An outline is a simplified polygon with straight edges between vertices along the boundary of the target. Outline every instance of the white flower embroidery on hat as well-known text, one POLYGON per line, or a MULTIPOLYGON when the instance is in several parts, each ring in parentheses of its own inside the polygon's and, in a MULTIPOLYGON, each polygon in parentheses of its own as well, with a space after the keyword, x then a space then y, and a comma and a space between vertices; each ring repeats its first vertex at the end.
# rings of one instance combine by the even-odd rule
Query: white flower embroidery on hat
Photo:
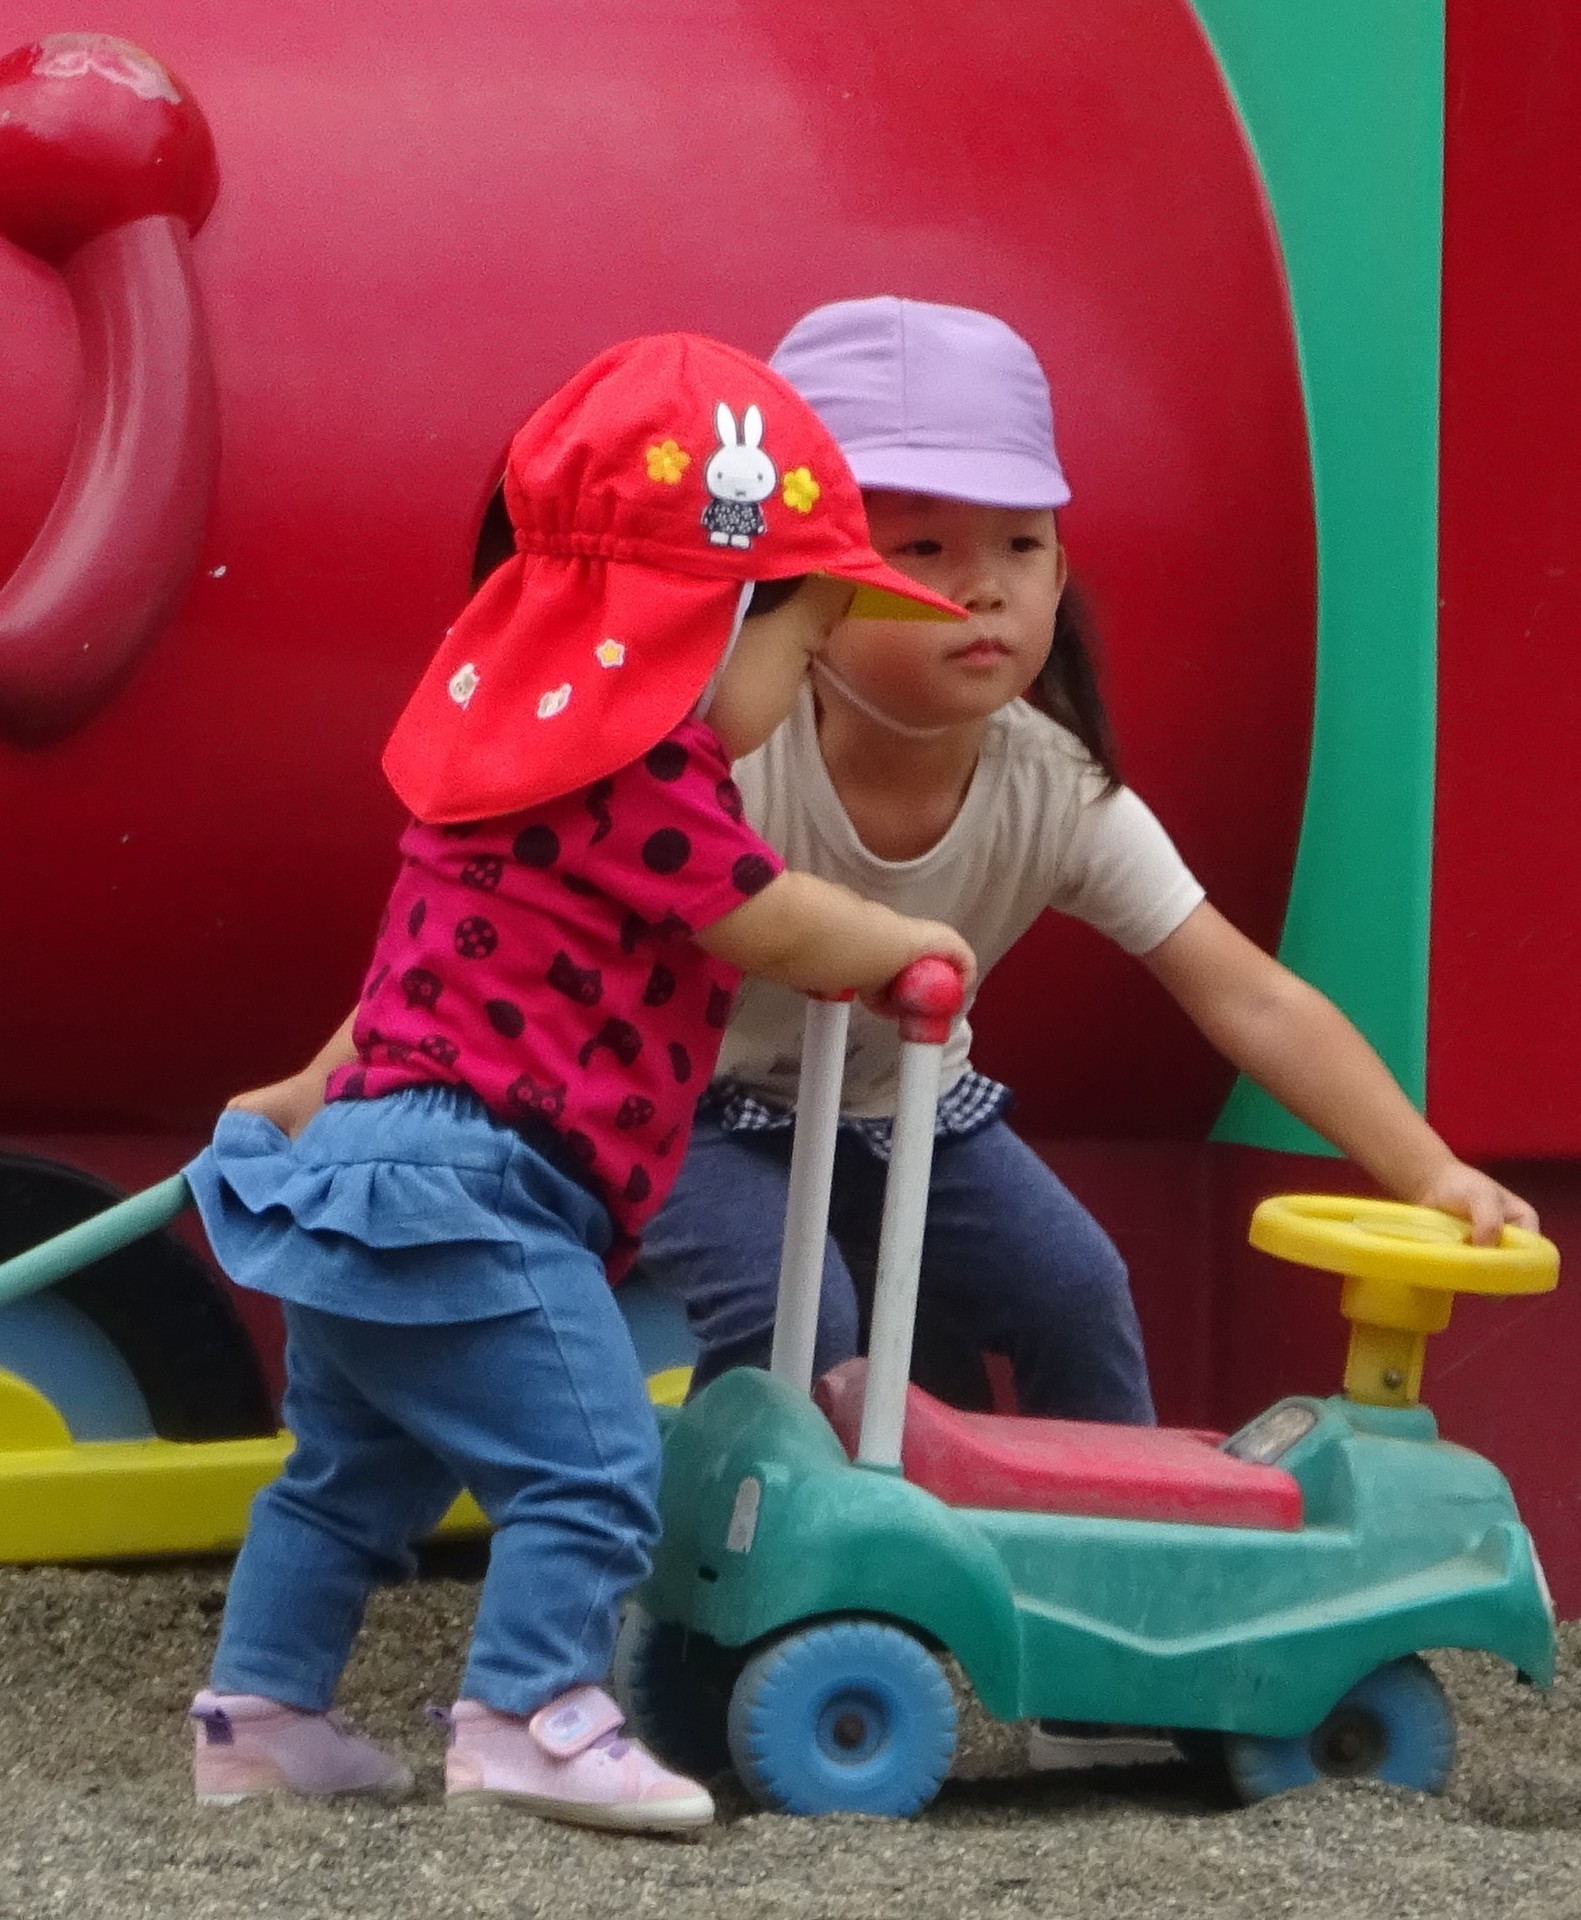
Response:
POLYGON ((537 717, 541 720, 556 716, 565 709, 571 699, 572 689, 570 683, 563 683, 559 687, 543 694, 538 703, 536 711, 537 717))
POLYGON ((595 657, 601 666, 607 669, 617 668, 623 664, 626 656, 626 649, 624 644, 613 638, 605 638, 595 650, 595 657))
POLYGON ((480 682, 480 677, 472 663, 467 662, 453 675, 448 684, 449 695, 463 710, 467 707, 480 682))

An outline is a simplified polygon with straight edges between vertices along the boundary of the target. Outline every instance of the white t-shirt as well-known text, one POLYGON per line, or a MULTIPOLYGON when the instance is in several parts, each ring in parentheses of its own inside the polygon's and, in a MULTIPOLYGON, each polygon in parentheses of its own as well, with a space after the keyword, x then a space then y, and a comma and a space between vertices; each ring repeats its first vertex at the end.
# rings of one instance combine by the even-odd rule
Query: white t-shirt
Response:
MULTIPOLYGON (((819 750, 812 694, 805 690, 792 715, 765 745, 733 768, 750 822, 792 868, 814 873, 909 915, 945 921, 969 940, 983 976, 1049 907, 1092 924, 1131 954, 1147 953, 1178 927, 1205 895, 1155 816, 1128 788, 1104 796, 1103 780, 1074 736, 1021 699, 990 717, 978 763, 960 811, 942 838, 919 858, 896 862, 878 859, 861 843, 838 798, 819 750)), ((718 1079, 736 1081, 769 1101, 794 1105, 806 1001, 798 992, 748 979, 729 1026, 716 1070, 718 1079)), ((898 1030, 859 1005, 853 1006, 842 1108, 853 1119, 893 1113, 898 1067, 898 1030)), ((947 1091, 970 1067, 971 1028, 963 1011, 945 1048, 941 1086, 947 1091)))

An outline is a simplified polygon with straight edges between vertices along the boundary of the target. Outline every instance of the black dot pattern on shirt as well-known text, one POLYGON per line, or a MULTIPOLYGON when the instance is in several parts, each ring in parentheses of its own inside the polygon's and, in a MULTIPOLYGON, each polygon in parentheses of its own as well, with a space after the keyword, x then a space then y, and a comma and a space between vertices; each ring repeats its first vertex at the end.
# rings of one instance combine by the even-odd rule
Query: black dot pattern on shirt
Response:
POLYGON ((593 783, 586 792, 584 804, 595 823, 595 829, 589 841, 589 846, 597 846, 613 829, 613 820, 608 804, 614 790, 614 780, 606 778, 593 783))
POLYGON ((562 1082, 547 1083, 538 1081, 531 1075, 524 1074, 517 1077, 506 1090, 506 1101, 516 1112, 536 1114, 549 1119, 557 1119, 563 1111, 567 1088, 562 1082))
POLYGON ((559 857, 560 847, 558 836, 546 825, 538 824, 525 827, 516 836, 511 846, 516 861, 533 868, 547 868, 559 857))
POLYGON ((525 1017, 521 1008, 511 1001, 503 999, 490 999, 484 1003, 484 1012, 492 1028, 503 1037, 513 1041, 519 1038, 525 1028, 525 1017))
POLYGON ((584 1043, 577 1056, 580 1065, 587 1067, 600 1049, 607 1049, 615 1054, 617 1060, 624 1068, 633 1065, 642 1051, 643 1040, 639 1030, 629 1022, 614 1016, 605 1019, 599 1030, 584 1043))
POLYGON ((733 864, 731 876, 733 884, 740 893, 749 897, 763 890, 777 875, 773 865, 765 856, 754 853, 741 855, 733 864))
POLYGON ((364 1001, 370 1001, 375 997, 390 972, 388 964, 383 964, 377 969, 368 982, 363 995, 364 1001))
POLYGON ((662 782, 672 782, 680 778, 685 771, 689 762, 687 749, 674 741, 666 739, 656 744, 644 757, 644 766, 651 775, 662 782))
POLYGON ((414 966, 402 974, 400 984, 409 1009, 430 1009, 437 1003, 443 988, 443 983, 439 976, 430 970, 414 966))
POLYGON ((356 1069, 347 1075, 340 1088, 340 1098, 360 1099, 364 1097, 366 1082, 366 1073, 361 1069, 356 1069))
POLYGON ((599 969, 579 967, 565 951, 556 951, 546 977, 547 984, 581 1006, 596 1006, 602 998, 602 976, 599 969))
MULTIPOLYGON (((642 1053, 643 1033, 633 1024, 610 1014, 584 1043, 578 1057, 584 1068, 603 1050, 621 1067, 630 1067, 642 1053)), ((524 1073, 506 1091, 506 1105, 518 1113, 562 1121, 568 1090, 563 1082, 541 1082, 524 1073)), ((679 873, 693 857, 693 842, 685 832, 674 826, 654 830, 642 843, 639 855, 648 871, 665 876, 679 873)), ((600 969, 579 966, 563 950, 555 955, 547 976, 549 984, 583 1007, 597 1007, 604 994, 600 969)), ((521 828, 510 844, 515 861, 539 870, 555 866, 563 851, 558 834, 538 821, 521 828)), ((619 926, 620 947, 629 954, 643 937, 664 940, 691 933, 691 925, 671 910, 656 924, 628 912, 619 926)), ((455 949, 465 959, 487 959, 498 949, 499 933, 490 920, 478 913, 462 919, 454 929, 455 949)), ((589 787, 584 804, 594 826, 588 845, 595 846, 614 831, 614 781, 605 778, 589 787)), ((691 756, 679 743, 666 739, 644 755, 644 767, 653 779, 670 784, 686 774, 691 756)), ((760 853, 745 853, 734 862, 730 876, 739 895, 754 896, 775 877, 776 867, 760 853)), ((476 854, 463 863, 460 883, 480 892, 495 892, 503 882, 507 862, 498 854, 476 854)), ((483 1002, 483 1013, 493 1030, 507 1040, 517 1041, 526 1029, 526 1013, 515 1001, 497 998, 483 1002)), ((414 967, 400 978, 409 1008, 432 1009, 443 989, 439 975, 414 967)), ((614 1117, 616 1130, 629 1134, 647 1126, 657 1115, 657 1102, 633 1093, 622 1100, 614 1117)), ((674 969, 655 961, 642 992, 643 1005, 658 1008, 672 1001, 678 985, 674 969)), ((434 1032, 423 1039, 419 1051, 440 1066, 453 1069, 462 1055, 450 1038, 434 1032)), ((726 1025, 735 996, 726 988, 711 982, 704 1019, 715 1031, 726 1025)), ((620 1197, 628 1204, 641 1205, 651 1197, 654 1177, 638 1163, 628 1173, 620 1197)), ((672 1040, 665 1049, 675 1083, 686 1086, 695 1075, 695 1063, 687 1046, 672 1040)), ((715 782, 716 804, 733 823, 744 820, 744 807, 736 783, 728 778, 715 782)), ((561 1136, 578 1163, 590 1167, 599 1159, 596 1141, 585 1133, 568 1127, 561 1136)), ((604 895, 596 884, 572 873, 558 876, 568 891, 585 896, 604 895)), ((419 899, 408 912, 408 931, 415 938, 427 917, 427 902, 419 899)), ((673 1151, 682 1130, 672 1126, 651 1151, 662 1159, 673 1151)), ((361 1071, 344 1085, 348 1094, 362 1089, 361 1071)), ((367 998, 382 984, 386 968, 368 982, 367 998)), ((467 824, 447 832, 460 839, 476 830, 467 824)))
POLYGON ((693 930, 689 923, 671 910, 666 912, 660 921, 652 924, 633 911, 627 911, 623 918, 620 930, 619 941, 622 953, 629 956, 642 938, 650 937, 657 941, 689 936, 693 930))
POLYGON ((651 871, 661 875, 669 875, 680 871, 690 857, 692 849, 689 837, 678 828, 662 828, 649 835, 642 845, 641 857, 645 866, 651 871))
POLYGON ((470 915, 459 922, 455 930, 454 939, 455 950, 463 959, 480 960, 490 958, 498 944, 498 933, 492 922, 480 915, 470 915))

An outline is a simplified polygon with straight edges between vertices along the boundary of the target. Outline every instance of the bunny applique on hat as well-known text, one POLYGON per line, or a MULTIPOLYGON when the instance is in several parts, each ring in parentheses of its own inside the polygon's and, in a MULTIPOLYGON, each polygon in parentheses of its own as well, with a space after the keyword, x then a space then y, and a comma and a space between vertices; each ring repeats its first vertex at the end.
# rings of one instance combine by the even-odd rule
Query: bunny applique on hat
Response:
POLYGON ((856 584, 852 612, 877 617, 963 619, 963 611, 887 566, 873 549, 858 488, 836 444, 806 402, 779 376, 746 353, 700 336, 679 333, 641 337, 604 352, 533 414, 511 443, 504 492, 518 551, 484 583, 453 624, 399 720, 384 753, 384 770, 400 799, 423 821, 446 824, 497 817, 582 787, 639 758, 692 711, 734 638, 749 583, 817 572, 856 584))
POLYGON ((739 435, 732 409, 722 401, 715 408, 715 428, 720 443, 703 471, 710 498, 701 518, 712 545, 746 548, 769 528, 759 503, 768 498, 778 476, 773 462, 761 446, 764 424, 760 408, 755 403, 746 409, 739 435))

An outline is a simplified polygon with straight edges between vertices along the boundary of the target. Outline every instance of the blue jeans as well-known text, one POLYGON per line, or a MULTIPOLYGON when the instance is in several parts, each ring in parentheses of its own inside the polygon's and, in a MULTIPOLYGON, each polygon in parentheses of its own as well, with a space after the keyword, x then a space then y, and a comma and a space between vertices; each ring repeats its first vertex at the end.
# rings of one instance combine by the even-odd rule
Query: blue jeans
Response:
POLYGON ((469 1489, 496 1529, 460 1693, 504 1712, 529 1713, 574 1685, 602 1682, 608 1672, 621 1599, 646 1573, 657 1532, 658 1433, 640 1368, 597 1257, 589 1253, 579 1275, 552 1266, 537 1309, 453 1324, 392 1324, 351 1319, 286 1301, 288 1386, 283 1411, 297 1443, 279 1480, 258 1495, 231 1584, 211 1682, 218 1690, 255 1693, 312 1711, 330 1705, 371 1589, 410 1575, 413 1543, 432 1529, 462 1487, 469 1489))
MULTIPOLYGON (((931 1324, 934 1352, 955 1347, 1007 1356, 1022 1412, 1144 1425, 1155 1420, 1138 1324, 1123 1262, 1109 1238, 1039 1158, 998 1119, 976 1133, 936 1142, 919 1297, 919 1342, 931 1324)), ((699 1121, 677 1184, 644 1238, 645 1269, 682 1300, 702 1349, 693 1381, 699 1387, 729 1367, 768 1365, 791 1150, 789 1133, 727 1133, 705 1115, 699 1121)), ((815 1361, 819 1373, 858 1352, 871 1281, 886 1168, 858 1139, 842 1131, 837 1148, 815 1361)))

